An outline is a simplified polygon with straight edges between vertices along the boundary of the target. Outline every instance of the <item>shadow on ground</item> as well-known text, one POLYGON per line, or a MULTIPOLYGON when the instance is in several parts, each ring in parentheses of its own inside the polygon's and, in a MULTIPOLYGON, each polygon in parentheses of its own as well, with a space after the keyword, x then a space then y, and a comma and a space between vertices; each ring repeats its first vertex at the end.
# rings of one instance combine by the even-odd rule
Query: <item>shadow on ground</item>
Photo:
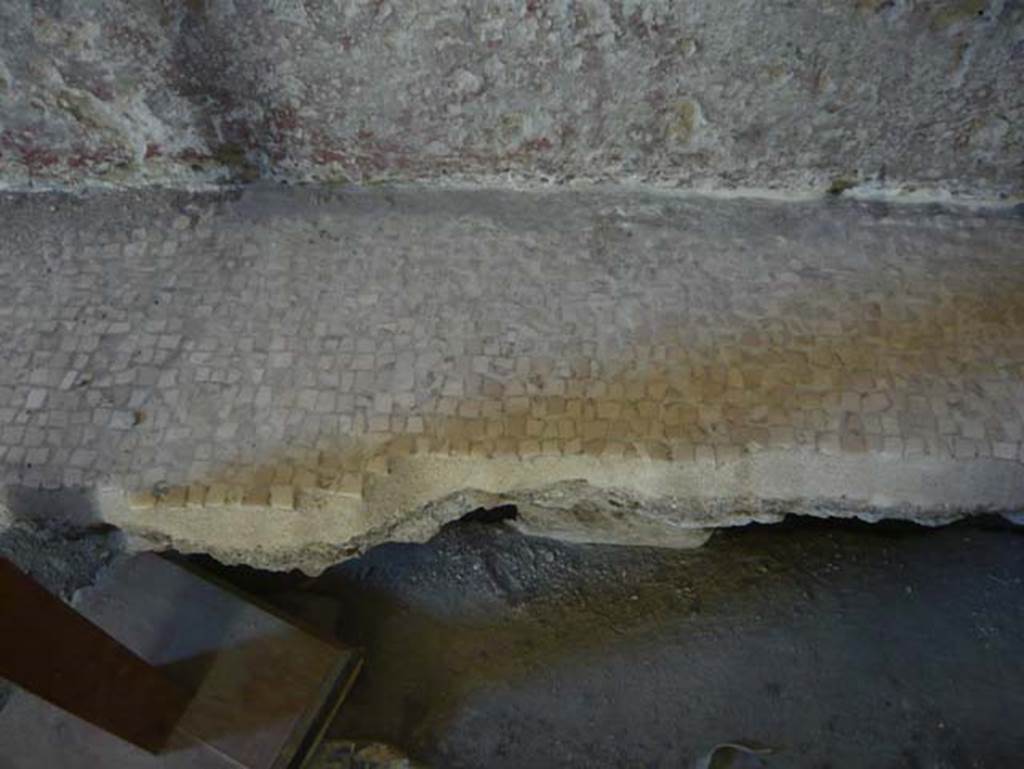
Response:
POLYGON ((738 741, 775 747, 765 767, 1007 767, 1024 757, 1024 736, 1015 717, 1024 708, 1024 597, 1024 536, 993 519, 942 528, 790 520, 787 524, 721 531, 700 551, 570 545, 518 535, 499 524, 465 521, 448 526, 427 545, 383 545, 314 579, 233 568, 221 573, 293 613, 332 628, 343 641, 365 647, 367 666, 331 731, 337 737, 394 743, 432 767, 686 767, 716 743, 738 741))

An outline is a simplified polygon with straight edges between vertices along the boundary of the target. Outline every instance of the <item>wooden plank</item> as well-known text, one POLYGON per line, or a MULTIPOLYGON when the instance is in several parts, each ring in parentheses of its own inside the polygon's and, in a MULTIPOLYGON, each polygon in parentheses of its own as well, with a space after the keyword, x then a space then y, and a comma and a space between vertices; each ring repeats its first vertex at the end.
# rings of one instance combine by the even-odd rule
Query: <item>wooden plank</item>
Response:
POLYGON ((0 675, 76 716, 151 752, 159 751, 166 743, 190 702, 187 694, 163 674, 59 599, 55 597, 5 559, 0 560, 0 675))
POLYGON ((265 769, 300 766, 359 671, 360 655, 295 626, 234 592, 154 554, 145 554, 116 563, 94 587, 81 592, 77 604, 83 615, 162 673, 191 697, 163 753, 151 756, 19 692, 0 715, 0 743, 9 748, 4 757, 14 769, 51 765, 69 769, 116 766, 120 769, 199 767, 265 769))

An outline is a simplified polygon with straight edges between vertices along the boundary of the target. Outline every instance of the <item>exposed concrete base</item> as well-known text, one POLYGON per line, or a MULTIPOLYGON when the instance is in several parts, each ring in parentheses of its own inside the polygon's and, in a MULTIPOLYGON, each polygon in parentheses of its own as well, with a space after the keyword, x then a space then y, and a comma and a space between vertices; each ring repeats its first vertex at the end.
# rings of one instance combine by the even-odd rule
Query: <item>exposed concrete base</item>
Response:
MULTIPOLYGON (((205 552, 226 563, 242 563, 270 569, 301 569, 310 575, 386 541, 426 542, 445 525, 478 508, 513 504, 519 513, 509 524, 524 533, 572 542, 684 548, 702 545, 714 528, 781 521, 787 514, 867 520, 900 519, 936 526, 974 514, 999 513, 1014 521, 1024 510, 1024 474, 1016 463, 982 459, 960 462, 924 457, 908 461, 885 455, 829 456, 811 452, 783 452, 752 455, 724 464, 700 460, 684 465, 661 461, 589 458, 475 459, 424 455, 398 461, 368 484, 366 497, 311 491, 301 493, 288 510, 240 504, 209 509, 164 502, 140 509, 132 495, 113 487, 90 494, 31 492, 35 509, 22 511, 19 522, 71 531, 100 524, 116 526, 126 534, 129 550, 173 548, 185 552, 205 552)), ((0 513, 0 526, 5 530, 12 520, 9 509, 0 513)))
POLYGON ((209 509, 163 502, 142 508, 134 504, 134 496, 114 487, 99 490, 96 494, 32 493, 36 509, 27 514, 41 527, 63 527, 70 531, 100 523, 116 526, 126 533, 129 550, 173 548, 188 553, 205 552, 226 563, 242 563, 269 569, 299 569, 312 574, 384 542, 426 542, 445 525, 481 507, 515 504, 519 513, 509 524, 524 533, 572 542, 683 548, 701 546, 714 528, 778 522, 789 514, 867 520, 899 519, 937 526, 974 514, 998 513, 1015 520, 1024 508, 1024 474, 1016 463, 982 459, 960 462, 924 457, 908 461, 885 455, 829 456, 811 452, 781 452, 752 455, 726 464, 698 460, 688 464, 642 460, 588 458, 476 459, 424 455, 393 462, 387 473, 374 477, 364 497, 313 491, 303 492, 287 510, 240 504, 209 509))
POLYGON ((1024 474, 1016 463, 979 459, 968 463, 925 458, 907 462, 883 455, 831 457, 810 452, 755 455, 720 465, 708 460, 682 465, 667 462, 586 458, 477 460, 426 456, 409 457, 375 480, 364 498, 311 493, 300 498, 295 509, 273 511, 240 505, 211 510, 161 505, 145 509, 132 508, 128 496, 112 489, 99 495, 102 519, 133 535, 136 547, 172 547, 187 552, 207 552, 227 563, 246 563, 267 568, 300 568, 311 573, 386 541, 425 542, 443 526, 478 507, 514 503, 520 514, 511 524, 526 533, 579 542, 677 547, 700 546, 712 528, 779 521, 788 513, 827 517, 851 517, 866 520, 907 519, 926 524, 943 524, 974 513, 1010 513, 1024 509, 1024 474))

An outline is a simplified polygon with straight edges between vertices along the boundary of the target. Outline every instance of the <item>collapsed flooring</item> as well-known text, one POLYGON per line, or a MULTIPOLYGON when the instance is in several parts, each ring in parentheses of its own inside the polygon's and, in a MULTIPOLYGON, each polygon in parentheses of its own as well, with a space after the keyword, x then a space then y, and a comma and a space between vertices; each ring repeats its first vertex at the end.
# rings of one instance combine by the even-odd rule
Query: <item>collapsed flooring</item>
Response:
POLYGON ((482 504, 518 503, 523 531, 589 541, 687 545, 702 541, 709 527, 775 520, 784 512, 941 522, 977 512, 1015 513, 1024 507, 1024 222, 1018 210, 831 200, 781 202, 605 188, 513 191, 405 188, 349 189, 251 186, 238 191, 7 195, 0 198, 0 479, 6 488, 6 520, 46 526, 113 524, 131 534, 133 546, 209 552, 224 560, 313 572, 382 541, 425 541, 445 523, 482 504))

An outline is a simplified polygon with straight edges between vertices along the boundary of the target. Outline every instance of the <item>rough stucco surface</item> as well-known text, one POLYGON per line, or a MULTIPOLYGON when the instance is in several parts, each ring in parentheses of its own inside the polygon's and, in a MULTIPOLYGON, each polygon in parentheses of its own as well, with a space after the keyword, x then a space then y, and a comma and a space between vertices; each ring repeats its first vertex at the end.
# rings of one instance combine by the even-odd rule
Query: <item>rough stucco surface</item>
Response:
POLYGON ((252 185, 242 190, 199 195, 168 191, 0 196, 0 479, 11 516, 59 519, 58 511, 118 526, 148 541, 266 565, 317 568, 382 540, 425 540, 443 524, 478 505, 518 502, 522 529, 573 539, 679 545, 701 540, 704 527, 778 518, 784 512, 944 521, 966 513, 1024 511, 1024 226, 1019 210, 901 205, 833 200, 799 203, 615 190, 528 192, 387 187, 369 190, 252 185))
POLYGON ((920 187, 991 196, 1024 193, 1024 2, 1014 0, 800 0, 796 2, 625 0, 523 0, 513 3, 436 0, 204 0, 83 2, 0 2, 0 184, 18 188, 41 184, 184 182, 263 177, 330 181, 512 175, 534 178, 609 178, 717 188, 842 189, 859 182, 902 189, 920 187))

